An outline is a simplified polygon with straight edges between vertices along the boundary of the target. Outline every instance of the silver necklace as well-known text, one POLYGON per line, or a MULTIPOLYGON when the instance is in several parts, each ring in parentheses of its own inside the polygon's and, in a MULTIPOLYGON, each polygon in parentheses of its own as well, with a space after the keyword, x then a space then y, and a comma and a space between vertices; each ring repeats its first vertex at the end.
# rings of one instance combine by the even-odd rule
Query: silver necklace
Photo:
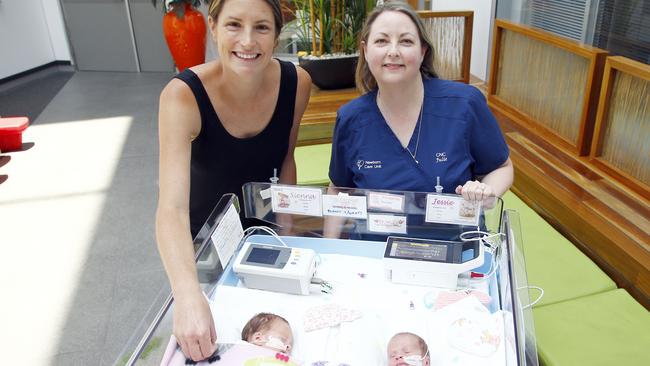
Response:
POLYGON ((418 126, 418 132, 416 142, 416 146, 413 154, 408 147, 408 143, 405 148, 412 157, 416 164, 420 164, 416 157, 417 155, 419 144, 421 128, 422 124, 423 107, 424 101, 421 106, 421 107, 418 119, 416 123, 418 126))
MULTIPOLYGON (((416 125, 418 125, 418 130, 416 142, 416 146, 414 152, 412 153, 408 147, 408 143, 407 146, 403 147, 409 154, 415 162, 419 165, 419 162, 416 157, 417 155, 419 144, 422 121, 424 101, 424 96, 423 98, 420 110, 419 116, 416 122, 416 125)), ((377 105, 379 105, 379 93, 378 91, 377 98, 377 105)), ((384 119, 389 126, 390 128, 390 125, 384 116, 384 119)))

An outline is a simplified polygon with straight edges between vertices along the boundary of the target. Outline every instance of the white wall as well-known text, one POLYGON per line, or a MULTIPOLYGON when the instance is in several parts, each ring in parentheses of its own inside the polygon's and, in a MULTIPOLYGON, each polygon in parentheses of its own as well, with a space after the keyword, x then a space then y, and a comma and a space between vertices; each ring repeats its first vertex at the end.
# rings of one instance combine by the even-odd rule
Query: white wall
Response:
POLYGON ((205 63, 216 59, 218 56, 217 46, 213 39, 209 28, 208 19, 208 8, 206 4, 202 2, 199 9, 203 13, 206 24, 206 33, 207 31, 206 40, 206 50, 205 63))
POLYGON ((41 0, 46 19, 48 26, 50 38, 55 58, 58 61, 71 61, 71 55, 65 29, 63 14, 61 9, 59 0, 41 0))
POLYGON ((473 31, 470 73, 482 80, 487 81, 487 73, 489 50, 491 46, 490 39, 492 17, 495 0, 431 0, 432 10, 436 11, 451 10, 470 10, 474 11, 473 31))
POLYGON ((0 56, 0 79, 43 65, 56 60, 70 61, 70 56, 63 26, 63 21, 59 7, 58 0, 0 0, 0 48, 3 52, 0 56))

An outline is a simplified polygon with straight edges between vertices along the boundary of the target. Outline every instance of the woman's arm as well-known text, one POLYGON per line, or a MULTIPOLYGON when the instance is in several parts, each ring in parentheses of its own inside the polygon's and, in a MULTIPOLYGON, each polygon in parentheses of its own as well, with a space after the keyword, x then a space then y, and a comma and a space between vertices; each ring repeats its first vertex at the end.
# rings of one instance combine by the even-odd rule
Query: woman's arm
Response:
POLYGON ((159 136, 160 150, 159 173, 159 198, 156 216, 156 233, 159 252, 172 288, 174 299, 173 331, 184 354, 196 361, 208 358, 215 350, 216 334, 212 317, 208 303, 200 288, 196 270, 193 245, 190 231, 189 206, 191 142, 200 133, 200 114, 191 90, 183 81, 174 79, 165 88, 160 95, 159 118, 159 136))
POLYGON ((479 180, 466 182, 463 186, 459 185, 456 189, 456 193, 461 195, 467 200, 484 200, 490 197, 500 197, 509 189, 513 182, 514 174, 513 165, 509 157, 501 166, 486 175, 479 180))

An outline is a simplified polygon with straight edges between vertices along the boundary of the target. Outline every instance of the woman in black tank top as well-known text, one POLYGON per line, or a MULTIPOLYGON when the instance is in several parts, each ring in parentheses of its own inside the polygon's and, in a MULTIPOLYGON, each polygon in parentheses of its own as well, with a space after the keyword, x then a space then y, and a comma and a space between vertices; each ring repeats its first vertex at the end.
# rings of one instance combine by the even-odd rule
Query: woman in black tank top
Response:
POLYGON ((215 350, 216 333, 208 304, 201 291, 196 273, 192 240, 221 196, 227 193, 236 193, 241 198, 242 184, 252 181, 267 181, 277 169, 281 183, 296 184, 296 169, 293 154, 300 120, 308 102, 311 84, 308 73, 292 64, 273 59, 272 53, 282 26, 280 0, 211 0, 209 8, 209 26, 212 37, 218 46, 219 59, 181 72, 163 90, 160 98, 159 121, 160 154, 159 195, 156 230, 159 251, 170 281, 175 301, 174 316, 174 334, 185 355, 196 361, 208 358, 215 350))

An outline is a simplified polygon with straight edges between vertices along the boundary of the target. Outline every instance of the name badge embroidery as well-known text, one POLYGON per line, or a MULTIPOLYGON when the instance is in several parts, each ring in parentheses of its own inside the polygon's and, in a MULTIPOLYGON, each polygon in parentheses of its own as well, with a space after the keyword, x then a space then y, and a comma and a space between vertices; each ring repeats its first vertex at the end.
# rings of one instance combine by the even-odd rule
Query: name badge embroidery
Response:
POLYGON ((358 170, 365 169, 381 169, 382 167, 382 161, 380 160, 366 160, 360 159, 356 161, 356 166, 358 170))

